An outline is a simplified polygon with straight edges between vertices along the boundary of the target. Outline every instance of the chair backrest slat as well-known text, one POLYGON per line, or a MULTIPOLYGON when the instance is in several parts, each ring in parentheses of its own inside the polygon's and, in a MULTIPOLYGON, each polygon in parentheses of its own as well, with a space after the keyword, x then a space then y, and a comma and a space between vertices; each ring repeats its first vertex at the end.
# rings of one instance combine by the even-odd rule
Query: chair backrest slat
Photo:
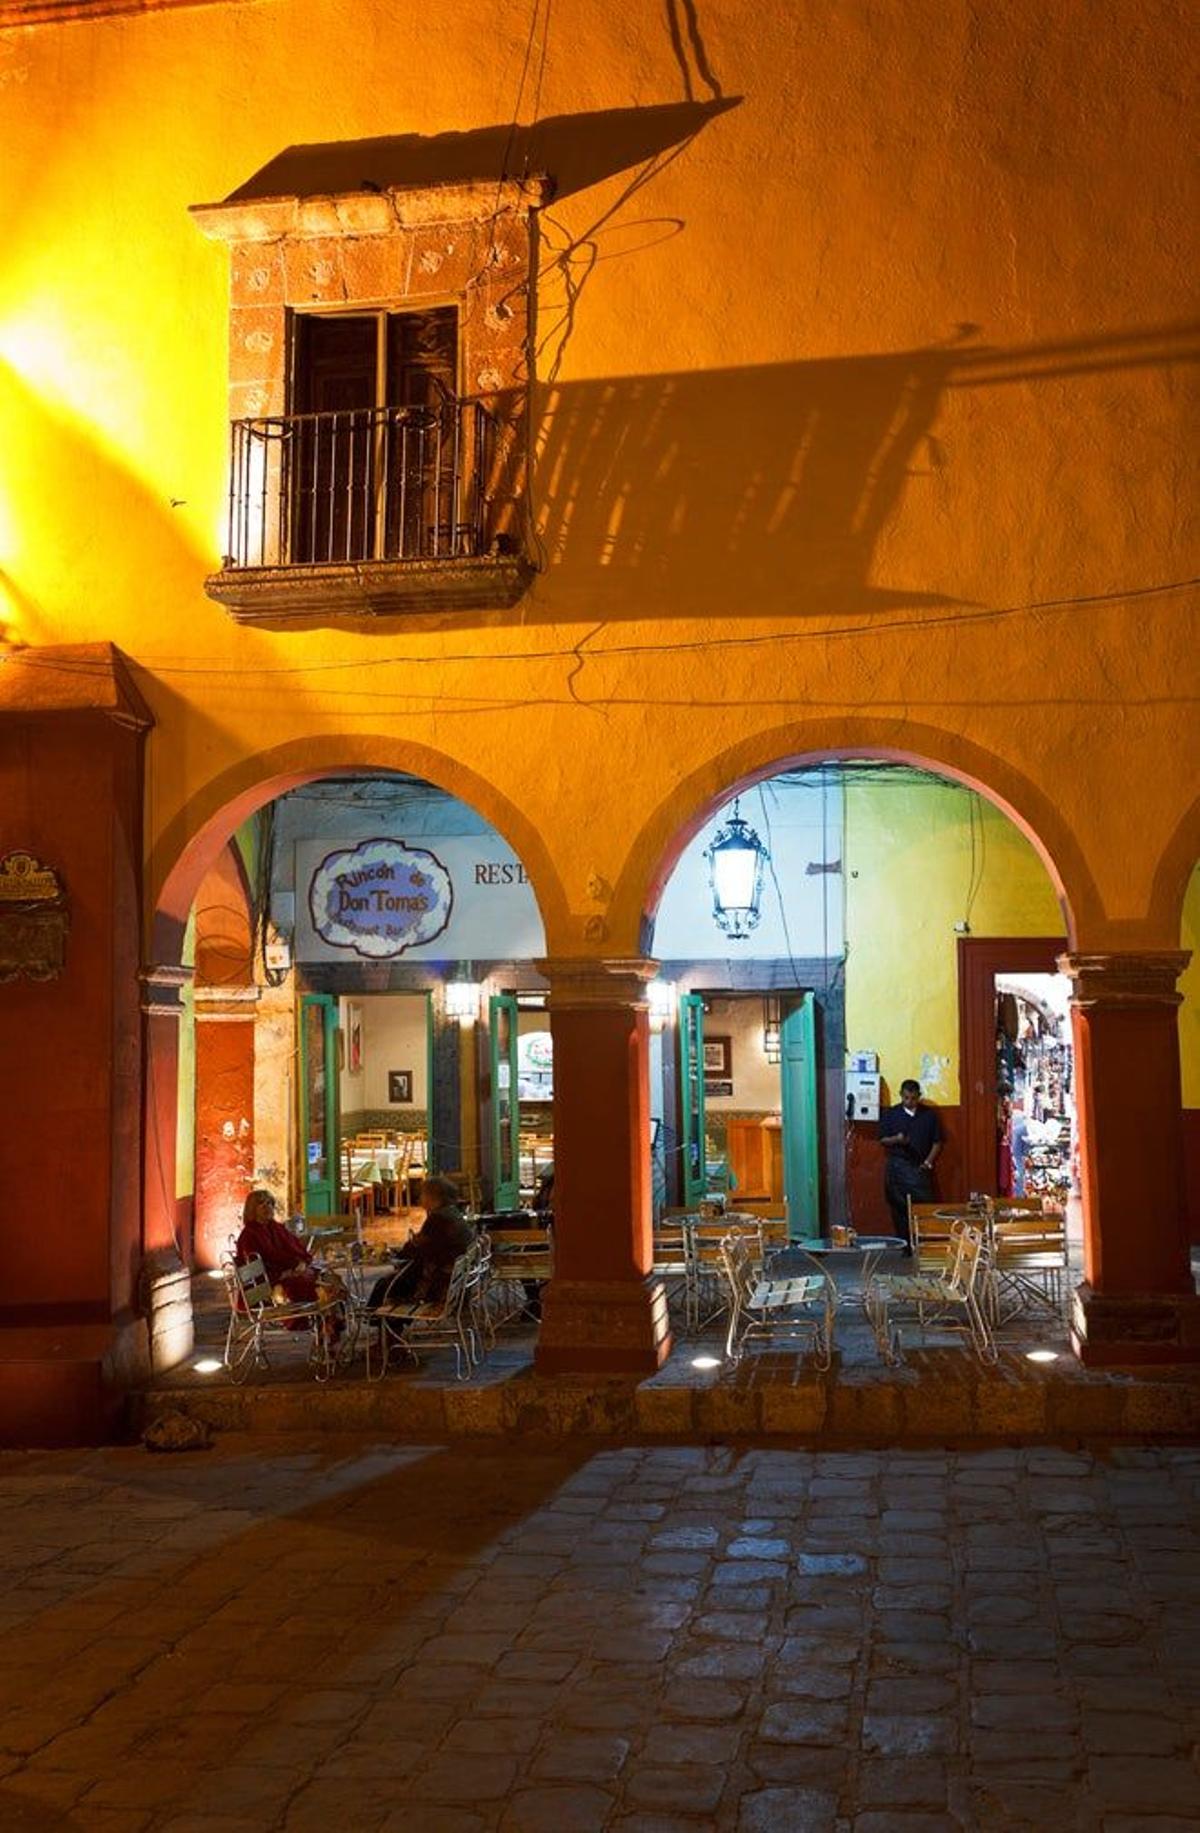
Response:
POLYGON ((273 1302, 272 1285, 260 1256, 252 1256, 243 1263, 235 1265, 234 1272, 236 1283, 247 1306, 254 1308, 260 1308, 273 1302))

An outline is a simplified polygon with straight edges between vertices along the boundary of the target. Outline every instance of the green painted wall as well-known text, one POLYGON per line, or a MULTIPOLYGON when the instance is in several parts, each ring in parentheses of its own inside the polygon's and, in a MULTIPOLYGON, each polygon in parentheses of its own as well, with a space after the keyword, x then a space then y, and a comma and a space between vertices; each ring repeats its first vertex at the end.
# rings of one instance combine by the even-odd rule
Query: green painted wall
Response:
POLYGON ((882 1073, 894 1092, 903 1076, 917 1075, 933 1100, 949 1105, 959 1102, 956 924, 968 919, 971 935, 1058 935, 1066 933, 1049 875, 1033 848, 1002 813, 967 790, 933 781, 849 783, 846 794, 846 1018, 848 1050, 877 1050, 882 1073), (939 1063, 940 1074, 931 1074, 927 1058, 939 1063))

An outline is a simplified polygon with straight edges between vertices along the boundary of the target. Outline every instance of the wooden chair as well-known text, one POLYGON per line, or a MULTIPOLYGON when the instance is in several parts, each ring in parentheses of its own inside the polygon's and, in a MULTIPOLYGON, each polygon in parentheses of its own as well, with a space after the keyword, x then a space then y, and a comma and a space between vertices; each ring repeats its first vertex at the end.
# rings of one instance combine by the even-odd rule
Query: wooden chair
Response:
POLYGON ((669 1307, 673 1300, 682 1299, 685 1316, 689 1315, 688 1304, 689 1282, 689 1259, 686 1229, 682 1220, 682 1211, 679 1219, 669 1212, 664 1212, 664 1219, 655 1225, 653 1232, 653 1251, 652 1274, 663 1281, 669 1307))
POLYGON ((762 1248, 764 1263, 771 1254, 788 1249, 790 1245, 790 1239, 788 1223, 785 1217, 764 1215, 758 1218, 758 1226, 762 1248))
POLYGON ((722 1252, 723 1243, 732 1236, 748 1238, 754 1266, 762 1271, 762 1237, 758 1220, 736 1222, 726 1218, 719 1221, 690 1220, 684 1224, 687 1265, 687 1303, 686 1320, 690 1330, 697 1331, 723 1314, 727 1303, 726 1265, 722 1252))
POLYGON ((469 1214, 478 1214, 482 1206, 482 1182, 477 1173, 456 1169, 438 1173, 453 1184, 461 1207, 469 1214))
POLYGON ((955 1226, 963 1221, 979 1223, 982 1218, 966 1205, 943 1203, 915 1203, 908 1198, 908 1213, 914 1260, 922 1273, 941 1273, 946 1268, 952 1253, 955 1226))
POLYGON ((494 1301, 489 1310, 493 1325, 502 1325, 517 1320, 538 1321, 540 1289, 553 1277, 554 1265, 553 1233, 551 1229, 489 1229, 485 1231, 491 1254, 491 1291, 494 1301), (513 1303, 506 1303, 506 1293, 513 1303))
POLYGON ((1066 1290, 1068 1256, 1065 1215, 1060 1211, 1046 1211, 1039 1199, 995 1199, 989 1206, 992 1258, 993 1319, 1001 1324, 1029 1308, 1043 1310, 1061 1319, 1066 1290))

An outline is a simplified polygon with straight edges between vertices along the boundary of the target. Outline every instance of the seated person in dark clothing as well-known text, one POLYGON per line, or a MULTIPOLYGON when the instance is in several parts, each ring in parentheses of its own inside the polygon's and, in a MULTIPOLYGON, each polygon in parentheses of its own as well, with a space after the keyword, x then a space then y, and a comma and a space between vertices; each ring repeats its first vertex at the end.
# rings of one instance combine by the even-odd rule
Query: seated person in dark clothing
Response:
POLYGON ((926 1204, 934 1199, 932 1167, 941 1149, 941 1129, 936 1110, 922 1103, 920 1085, 912 1078, 901 1083, 901 1103, 884 1111, 880 1120, 880 1143, 886 1148, 885 1193, 896 1233, 903 1239, 907 1254, 912 1250, 907 1201, 926 1204))
POLYGON ((456 1204, 457 1192, 451 1180, 434 1175, 424 1179, 418 1205, 425 1211, 426 1221, 404 1246, 396 1272, 378 1279, 368 1302, 369 1308, 409 1300, 430 1304, 439 1304, 446 1294, 454 1262, 474 1244, 477 1230, 456 1204))

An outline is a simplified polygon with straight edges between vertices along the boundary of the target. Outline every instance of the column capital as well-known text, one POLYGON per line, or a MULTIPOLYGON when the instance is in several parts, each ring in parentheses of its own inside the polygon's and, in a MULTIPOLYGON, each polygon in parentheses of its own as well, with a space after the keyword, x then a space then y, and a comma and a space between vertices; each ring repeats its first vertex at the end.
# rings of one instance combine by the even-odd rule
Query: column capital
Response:
POLYGON ((256 985, 244 986, 230 985, 196 984, 193 989, 194 1010, 197 1022, 253 1022, 262 990, 256 985))
POLYGON ((185 989, 191 982, 194 970, 188 966, 162 964, 148 966, 140 970, 138 977, 142 987, 141 1010, 144 1015, 152 1017, 180 1017, 182 1010, 182 997, 185 989))
POLYGON ((647 984, 657 975, 659 963, 644 957, 619 958, 556 957, 538 961, 538 969, 550 982, 547 1004, 550 1010, 627 1007, 644 1010, 648 1007, 647 984))
POLYGON ((1102 953, 1066 953, 1058 958, 1058 969, 1072 981, 1072 1005, 1081 1010, 1097 1008, 1144 1010, 1153 1006, 1176 1007, 1183 1001, 1177 982, 1191 958, 1190 951, 1119 951, 1102 953))

